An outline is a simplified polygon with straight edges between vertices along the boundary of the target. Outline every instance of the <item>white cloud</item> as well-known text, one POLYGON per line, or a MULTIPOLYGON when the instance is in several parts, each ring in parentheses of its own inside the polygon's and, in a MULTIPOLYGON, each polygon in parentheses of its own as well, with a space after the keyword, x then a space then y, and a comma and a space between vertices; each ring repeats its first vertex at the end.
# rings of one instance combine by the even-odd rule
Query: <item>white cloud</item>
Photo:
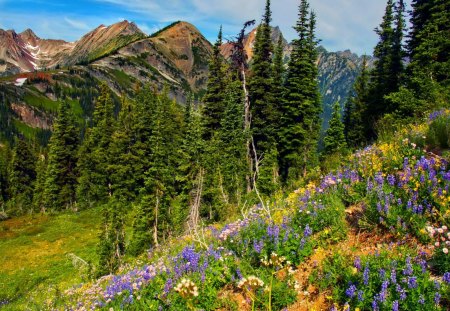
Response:
POLYGON ((64 20, 72 27, 76 29, 83 30, 90 30, 90 28, 85 22, 68 18, 69 17, 65 17, 64 20))

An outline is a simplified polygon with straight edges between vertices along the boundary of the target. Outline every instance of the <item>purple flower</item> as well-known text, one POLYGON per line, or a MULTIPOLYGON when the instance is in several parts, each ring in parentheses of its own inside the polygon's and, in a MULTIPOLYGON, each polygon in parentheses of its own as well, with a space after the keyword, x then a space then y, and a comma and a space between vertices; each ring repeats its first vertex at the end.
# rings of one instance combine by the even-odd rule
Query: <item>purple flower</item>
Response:
POLYGON ((434 301, 436 305, 439 305, 441 297, 440 293, 438 292, 436 292, 434 297, 434 301))
POLYGON ((357 268, 358 271, 362 270, 361 269, 361 261, 360 257, 356 257, 354 261, 354 267, 357 268))
POLYGON ((352 298, 356 295, 356 293, 357 289, 355 285, 352 284, 346 291, 346 293, 347 297, 352 298))
POLYGON ((413 268, 411 263, 411 259, 412 258, 408 257, 406 259, 406 267, 403 271, 403 275, 407 276, 411 276, 413 273, 413 268))
POLYGON ((360 301, 360 302, 364 301, 364 294, 363 290, 359 290, 358 293, 358 301, 360 301))
POLYGON ((364 285, 366 285, 367 286, 369 282, 369 274, 370 272, 369 267, 367 264, 366 266, 363 273, 363 281, 364 285))
POLYGON ((253 247, 256 253, 260 254, 264 246, 264 242, 265 241, 261 240, 258 242, 255 240, 253 243, 253 247))
POLYGON ((393 302, 392 311, 398 311, 399 309, 399 303, 397 300, 393 302))
POLYGON ((394 186, 396 181, 396 179, 394 175, 389 174, 387 177, 388 184, 391 186, 394 186))
POLYGON ((411 289, 417 288, 417 279, 414 275, 413 277, 408 277, 408 282, 407 280, 408 286, 411 289))
POLYGON ((446 272, 443 277, 443 281, 448 284, 450 284, 450 272, 446 272))
POLYGON ((305 229, 304 230, 304 237, 308 237, 312 235, 312 229, 308 226, 310 225, 306 225, 305 229))
POLYGON ((423 295, 421 295, 418 301, 418 303, 422 305, 425 304, 425 299, 423 295))

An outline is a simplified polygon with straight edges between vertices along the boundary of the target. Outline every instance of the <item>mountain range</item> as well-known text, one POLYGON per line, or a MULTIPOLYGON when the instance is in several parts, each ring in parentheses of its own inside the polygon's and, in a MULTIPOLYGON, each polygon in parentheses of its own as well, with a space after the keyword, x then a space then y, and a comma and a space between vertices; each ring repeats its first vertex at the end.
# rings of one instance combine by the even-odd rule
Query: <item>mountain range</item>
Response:
MULTIPOLYGON (((118 97, 124 94, 131 95, 139 84, 151 84, 161 91, 167 85, 172 97, 181 102, 185 102, 187 94, 193 93, 200 97, 205 90, 208 76, 208 62, 212 52, 212 45, 193 24, 180 21, 173 23, 148 37, 133 22, 123 21, 109 26, 101 25, 74 42, 59 40, 40 39, 30 28, 19 34, 12 30, 0 30, 0 89, 3 103, 8 102, 10 129, 0 129, 12 133, 16 127, 22 132, 30 132, 49 129, 59 100, 70 98, 81 119, 88 117, 92 109, 92 99, 96 92, 97 80, 105 81, 118 97)), ((328 52, 321 46, 318 51, 319 83, 324 105, 324 126, 326 127, 331 114, 331 107, 337 100, 343 104, 361 68, 362 58, 348 51, 338 52, 328 52)), ((256 32, 256 28, 247 34, 244 42, 250 63, 253 55, 253 49, 256 32)), ((220 49, 225 58, 229 57, 231 52, 231 43, 224 43, 220 49)), ((286 64, 293 46, 283 39, 286 64)), ((275 43, 282 34, 278 27, 273 27, 272 38, 275 43)))

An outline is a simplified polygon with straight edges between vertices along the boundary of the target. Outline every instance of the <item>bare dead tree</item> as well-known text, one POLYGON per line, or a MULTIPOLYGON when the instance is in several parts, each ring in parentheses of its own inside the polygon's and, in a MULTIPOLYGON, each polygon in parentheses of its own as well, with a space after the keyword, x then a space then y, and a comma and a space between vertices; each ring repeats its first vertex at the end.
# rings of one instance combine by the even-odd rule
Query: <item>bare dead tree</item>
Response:
POLYGON ((253 170, 253 162, 251 146, 251 135, 250 131, 251 123, 251 116, 250 107, 249 90, 248 92, 246 73, 248 69, 248 57, 244 48, 245 31, 249 27, 255 24, 255 20, 251 20, 246 22, 234 42, 231 42, 233 47, 232 52, 231 58, 232 68, 239 73, 239 77, 242 82, 243 89, 245 98, 244 107, 244 129, 247 135, 246 147, 247 153, 247 158, 248 166, 249 170, 246 178, 247 180, 247 190, 249 193, 252 189, 252 177, 251 173, 253 170))

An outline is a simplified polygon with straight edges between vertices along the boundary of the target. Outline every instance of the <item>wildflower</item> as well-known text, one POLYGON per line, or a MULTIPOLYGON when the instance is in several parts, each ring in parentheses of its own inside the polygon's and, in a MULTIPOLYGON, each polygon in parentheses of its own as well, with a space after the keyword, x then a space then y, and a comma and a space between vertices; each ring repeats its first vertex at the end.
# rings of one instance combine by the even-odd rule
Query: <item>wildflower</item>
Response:
POLYGON ((258 288, 262 287, 264 286, 264 282, 260 279, 255 276, 249 276, 249 277, 241 279, 237 286, 242 289, 255 290, 258 288))
POLYGON ((193 298, 198 296, 198 288, 195 284, 195 283, 188 279, 184 278, 178 284, 174 289, 177 292, 185 299, 193 298))
POLYGON ((450 272, 446 272, 443 277, 443 281, 448 284, 450 284, 450 272))
POLYGON ((356 293, 357 289, 355 285, 352 284, 346 291, 346 293, 347 297, 352 298, 356 295, 356 293))
POLYGON ((437 305, 439 305, 441 297, 440 293, 438 292, 436 292, 434 298, 434 303, 437 305))
POLYGON ((444 254, 448 254, 449 252, 450 251, 446 248, 443 248, 443 252, 444 254))
POLYGON ((356 257, 354 261, 354 267, 357 269, 359 270, 357 271, 361 270, 361 261, 360 257, 356 257))
POLYGON ((421 295, 418 301, 418 303, 423 305, 425 303, 425 299, 423 295, 421 295))
POLYGON ((305 229, 304 230, 304 236, 307 237, 311 236, 312 234, 312 229, 308 226, 310 225, 306 225, 305 229))
POLYGON ((408 287, 411 289, 417 288, 417 278, 415 277, 409 277, 408 280, 408 287))
POLYGON ((392 311, 398 311, 399 309, 399 303, 397 300, 393 302, 392 311))
POLYGON ((367 287, 369 280, 369 274, 370 272, 369 267, 367 264, 366 266, 363 273, 363 279, 364 285, 366 285, 367 287))
POLYGON ((357 297, 360 302, 364 301, 364 291, 360 290, 359 289, 357 297))

